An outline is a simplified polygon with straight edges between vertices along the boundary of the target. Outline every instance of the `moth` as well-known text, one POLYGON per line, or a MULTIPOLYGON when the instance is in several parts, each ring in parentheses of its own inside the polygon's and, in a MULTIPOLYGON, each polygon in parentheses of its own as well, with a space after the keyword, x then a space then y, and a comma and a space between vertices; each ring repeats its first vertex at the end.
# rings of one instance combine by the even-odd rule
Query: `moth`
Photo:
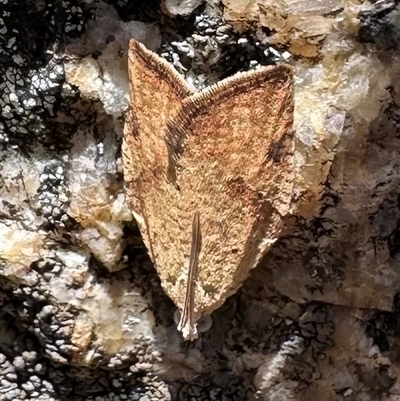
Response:
POLYGON ((126 194, 150 256, 154 263, 165 291, 182 313, 178 327, 185 339, 192 340, 198 337, 197 323, 202 316, 208 316, 237 291, 250 272, 281 234, 284 218, 290 213, 293 183, 293 68, 286 65, 269 66, 234 75, 200 91, 195 91, 168 62, 133 39, 129 44, 128 62, 130 89, 130 111, 125 124, 122 152, 126 194))

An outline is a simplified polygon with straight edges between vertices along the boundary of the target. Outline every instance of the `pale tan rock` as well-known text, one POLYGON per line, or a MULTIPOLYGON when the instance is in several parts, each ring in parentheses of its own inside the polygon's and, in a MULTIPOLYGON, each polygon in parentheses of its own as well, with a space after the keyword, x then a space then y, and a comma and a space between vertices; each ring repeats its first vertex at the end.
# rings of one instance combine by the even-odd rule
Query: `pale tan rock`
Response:
POLYGON ((115 9, 99 1, 97 11, 98 15, 96 19, 89 22, 84 34, 81 39, 68 45, 66 51, 68 57, 65 67, 66 79, 69 84, 77 86, 84 97, 95 100, 100 100, 107 114, 121 115, 129 105, 127 72, 124 58, 120 51, 126 47, 126 43, 133 37, 146 43, 150 48, 155 49, 160 45, 160 33, 156 26, 137 21, 121 21, 115 9), (92 53, 100 53, 97 57, 93 57, 92 53))
POLYGON ((167 13, 173 16, 178 16, 176 15, 185 16, 190 14, 204 2, 204 0, 164 0, 162 4, 163 7, 167 13))
MULTIPOLYGON (((67 213, 82 225, 83 231, 76 233, 77 239, 87 246, 90 251, 111 271, 118 270, 123 267, 119 263, 124 247, 122 221, 127 221, 131 219, 129 211, 124 203, 123 193, 114 193, 111 171, 117 167, 112 159, 116 150, 114 142, 116 138, 108 137, 103 138, 107 146, 106 157, 96 161, 98 149, 91 134, 87 131, 86 135, 78 134, 70 155, 70 167, 68 185, 71 199, 67 213)), ((111 135, 109 122, 104 121, 103 128, 105 135, 111 135)))
POLYGON ((264 40, 271 44, 289 46, 291 52, 302 57, 317 57, 324 40, 328 34, 335 31, 339 22, 346 15, 347 9, 343 9, 343 2, 339 0, 320 1, 296 0, 247 0, 243 1, 233 0, 224 0, 225 9, 224 14, 227 20, 240 30, 251 22, 256 22, 272 31, 270 36, 261 35, 260 39, 264 40))

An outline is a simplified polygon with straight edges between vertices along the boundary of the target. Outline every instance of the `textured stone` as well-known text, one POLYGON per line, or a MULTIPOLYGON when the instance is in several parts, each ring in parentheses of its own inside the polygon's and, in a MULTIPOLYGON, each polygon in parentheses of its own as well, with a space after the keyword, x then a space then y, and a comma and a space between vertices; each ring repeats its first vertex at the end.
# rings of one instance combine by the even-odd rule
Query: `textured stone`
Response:
POLYGON ((190 14, 205 1, 203 0, 164 0, 163 5, 167 13, 174 16, 178 15, 185 16, 190 14))
MULTIPOLYGON (((303 24, 280 27, 282 3, 263 2, 277 15, 261 11, 239 15, 242 21, 231 19, 234 28, 221 18, 223 8, 219 4, 197 9, 189 18, 170 18, 148 3, 139 8, 131 2, 118 1, 113 8, 100 2, 40 2, 19 3, 3 0, 0 7, 0 139, 2 147, 0 169, 1 226, 0 273, 0 400, 93 401, 208 399, 258 399, 398 401, 400 392, 398 275, 399 269, 399 149, 398 6, 390 1, 366 3, 343 1, 338 11, 332 1, 283 3, 285 25, 295 16, 303 24), (119 154, 123 111, 127 104, 126 44, 137 28, 138 39, 167 58, 198 88, 238 71, 276 60, 290 60, 296 71, 296 214, 287 226, 283 238, 276 243, 239 292, 212 314, 213 325, 195 344, 182 345, 173 320, 175 308, 161 288, 157 275, 146 254, 123 197, 119 154), (298 56, 292 58, 279 52, 280 46, 267 43, 273 38, 298 56), (295 6, 319 6, 305 15, 295 6), (74 67, 79 73, 73 85, 74 67), (239 32, 247 24, 253 29, 239 32), (65 63, 69 72, 65 82, 65 63)), ((249 12, 253 3, 240 2, 249 12)), ((226 14, 232 7, 226 2, 226 14)))
POLYGON ((272 31, 271 35, 263 35, 265 40, 272 44, 289 46, 291 52, 304 57, 317 57, 323 41, 329 33, 335 31, 338 23, 345 18, 348 18, 350 13, 354 13, 355 7, 343 7, 341 0, 312 1, 304 0, 288 0, 284 1, 264 0, 222 0, 225 6, 224 17, 240 31, 251 22, 257 22, 272 31))

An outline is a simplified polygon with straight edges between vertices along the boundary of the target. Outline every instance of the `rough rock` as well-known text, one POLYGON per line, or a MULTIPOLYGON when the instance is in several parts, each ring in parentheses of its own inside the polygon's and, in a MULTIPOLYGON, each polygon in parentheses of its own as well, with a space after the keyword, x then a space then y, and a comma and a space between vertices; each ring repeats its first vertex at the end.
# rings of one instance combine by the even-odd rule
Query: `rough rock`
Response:
POLYGON ((391 1, 361 4, 349 1, 223 1, 224 5, 208 3, 184 17, 171 18, 157 5, 137 6, 136 2, 122 1, 112 6, 101 2, 20 2, 2 0, 0 10, 0 139, 1 143, 0 186, 1 207, 0 222, 0 400, 183 400, 187 399, 222 400, 338 400, 397 401, 400 395, 399 334, 399 272, 400 90, 398 78, 399 8, 391 1), (198 89, 237 71, 284 60, 293 64, 296 70, 296 214, 288 220, 285 232, 238 292, 213 314, 213 325, 197 342, 188 344, 179 337, 173 317, 176 308, 164 294, 124 198, 120 153, 123 118, 128 102, 126 54, 129 37, 135 37, 167 59, 198 89))

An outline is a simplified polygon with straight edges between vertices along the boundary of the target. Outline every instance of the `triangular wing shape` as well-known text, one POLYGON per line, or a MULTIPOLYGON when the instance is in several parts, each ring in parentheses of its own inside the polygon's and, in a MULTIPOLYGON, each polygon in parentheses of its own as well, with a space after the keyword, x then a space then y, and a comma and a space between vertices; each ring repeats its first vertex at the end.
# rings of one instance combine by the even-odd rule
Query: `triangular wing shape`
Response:
POLYGON ((134 215, 137 221, 145 243, 154 261, 154 256, 151 250, 151 241, 148 235, 148 231, 140 194, 142 181, 152 175, 161 175, 167 165, 167 150, 163 134, 167 119, 180 108, 183 100, 193 92, 182 78, 168 62, 146 48, 138 42, 132 39, 129 46, 128 59, 128 65, 130 88, 130 111, 124 129, 124 138, 122 147, 125 188, 134 215))
MULTIPOLYGON (((145 211, 153 253, 163 287, 179 308, 184 309, 191 238, 191 223, 195 212, 200 212, 202 243, 199 259, 195 301, 195 310, 198 316, 211 313, 236 291, 263 254, 278 237, 282 226, 282 218, 288 213, 292 195, 293 169, 293 72, 290 66, 275 66, 238 74, 189 97, 183 101, 181 109, 171 115, 163 129, 163 136, 168 146, 169 154, 160 153, 160 169, 151 171, 147 169, 148 174, 141 182, 141 200, 145 206, 145 211)), ((146 149, 142 144, 142 166, 145 159, 146 149)))

